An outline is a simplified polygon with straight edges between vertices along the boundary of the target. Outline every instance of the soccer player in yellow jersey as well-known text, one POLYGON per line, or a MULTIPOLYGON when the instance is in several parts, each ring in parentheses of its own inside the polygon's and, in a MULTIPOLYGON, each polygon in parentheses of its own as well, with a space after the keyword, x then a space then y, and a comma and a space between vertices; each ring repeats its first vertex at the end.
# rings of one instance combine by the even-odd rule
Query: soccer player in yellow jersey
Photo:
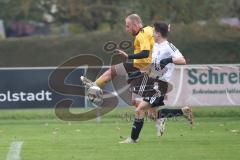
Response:
MULTIPOLYGON (((141 18, 136 14, 132 14, 128 16, 127 16, 125 20, 125 26, 126 32, 135 37, 134 44, 134 54, 128 54, 123 51, 119 50, 117 50, 119 54, 120 54, 126 58, 129 59, 133 60, 133 63, 129 63, 127 62, 118 64, 113 66, 104 73, 94 82, 92 82, 88 79, 82 76, 81 77, 82 82, 88 87, 90 88, 92 86, 97 86, 101 88, 108 82, 117 76, 117 75, 124 76, 128 75, 128 78, 131 78, 135 76, 135 73, 138 73, 149 65, 151 64, 152 60, 151 58, 152 50, 154 44, 153 27, 148 26, 143 28, 143 24, 141 18)), ((136 127, 132 129, 132 134, 133 136, 138 138, 138 136, 143 125, 143 118, 138 118, 137 114, 133 126, 136 127)), ((137 108, 141 101, 135 101, 135 99, 133 99, 132 104, 137 108)), ((142 116, 145 113, 141 113, 142 116)), ((135 113, 138 114, 140 113, 135 113)))

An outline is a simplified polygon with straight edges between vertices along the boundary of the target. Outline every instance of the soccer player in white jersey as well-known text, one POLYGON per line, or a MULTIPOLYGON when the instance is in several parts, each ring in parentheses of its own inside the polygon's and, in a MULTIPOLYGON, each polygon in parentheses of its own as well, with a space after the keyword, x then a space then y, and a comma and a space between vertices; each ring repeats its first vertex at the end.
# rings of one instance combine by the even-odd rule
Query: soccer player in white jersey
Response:
MULTIPOLYGON (((167 38, 169 30, 169 26, 167 31, 167 24, 162 22, 158 23, 154 23, 154 35, 155 43, 153 49, 152 58, 152 62, 150 74, 149 76, 153 78, 157 77, 160 80, 167 82, 169 82, 173 73, 176 64, 177 65, 182 65, 186 64, 186 61, 182 54, 172 43, 168 42, 167 38)), ((159 110, 157 122, 158 136, 162 135, 164 131, 164 124, 166 120, 165 115, 168 115, 167 117, 169 117, 173 116, 172 114, 173 110, 167 109, 161 109, 163 110, 159 110), (169 111, 172 113, 170 114, 168 116, 169 111)), ((181 116, 183 111, 190 113, 187 118, 189 119, 191 124, 193 123, 192 111, 188 111, 184 110, 185 109, 189 109, 191 110, 191 108, 185 107, 184 108, 177 110, 175 110, 176 115, 174 116, 181 116)))

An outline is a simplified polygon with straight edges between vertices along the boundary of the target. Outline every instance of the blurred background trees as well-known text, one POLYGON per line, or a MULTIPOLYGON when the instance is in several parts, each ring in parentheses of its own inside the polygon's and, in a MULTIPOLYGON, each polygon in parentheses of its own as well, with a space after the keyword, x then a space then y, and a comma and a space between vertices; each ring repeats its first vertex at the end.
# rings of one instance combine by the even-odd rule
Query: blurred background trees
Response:
POLYGON ((134 0, 130 1, 126 0, 0 0, 0 19, 3 19, 6 24, 13 21, 32 21, 40 23, 57 24, 69 24, 73 24, 80 28, 75 30, 83 31, 106 30, 114 29, 119 25, 119 21, 123 20, 126 15, 133 12, 139 13, 143 18, 146 23, 150 23, 156 20, 166 20, 172 23, 182 23, 186 24, 201 20, 213 20, 222 17, 240 17, 240 0, 165 0, 134 0))

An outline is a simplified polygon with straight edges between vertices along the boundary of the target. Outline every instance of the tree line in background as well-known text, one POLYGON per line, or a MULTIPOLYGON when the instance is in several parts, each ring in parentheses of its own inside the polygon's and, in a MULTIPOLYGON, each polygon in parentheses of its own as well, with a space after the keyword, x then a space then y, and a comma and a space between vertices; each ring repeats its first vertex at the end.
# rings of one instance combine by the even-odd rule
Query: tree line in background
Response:
POLYGON ((136 12, 141 15, 146 23, 150 23, 156 20, 166 20, 172 23, 183 23, 188 24, 200 20, 213 20, 222 17, 236 17, 240 18, 240 0, 147 0, 131 0, 133 1, 125 0, 0 0, 0 18, 7 24, 13 21, 32 21, 47 24, 53 24, 57 25, 66 24, 76 24, 82 28, 82 31, 92 31, 104 28, 114 29, 119 27, 122 23, 118 22, 124 20, 125 15, 136 12))

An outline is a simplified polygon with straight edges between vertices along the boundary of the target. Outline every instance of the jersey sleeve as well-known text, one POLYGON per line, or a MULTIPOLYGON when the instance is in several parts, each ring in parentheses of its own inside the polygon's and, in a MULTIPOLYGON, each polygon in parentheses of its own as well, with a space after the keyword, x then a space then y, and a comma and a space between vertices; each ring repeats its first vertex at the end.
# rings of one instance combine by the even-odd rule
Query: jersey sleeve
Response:
POLYGON ((183 57, 182 53, 171 43, 169 43, 169 51, 172 58, 179 58, 183 57))

